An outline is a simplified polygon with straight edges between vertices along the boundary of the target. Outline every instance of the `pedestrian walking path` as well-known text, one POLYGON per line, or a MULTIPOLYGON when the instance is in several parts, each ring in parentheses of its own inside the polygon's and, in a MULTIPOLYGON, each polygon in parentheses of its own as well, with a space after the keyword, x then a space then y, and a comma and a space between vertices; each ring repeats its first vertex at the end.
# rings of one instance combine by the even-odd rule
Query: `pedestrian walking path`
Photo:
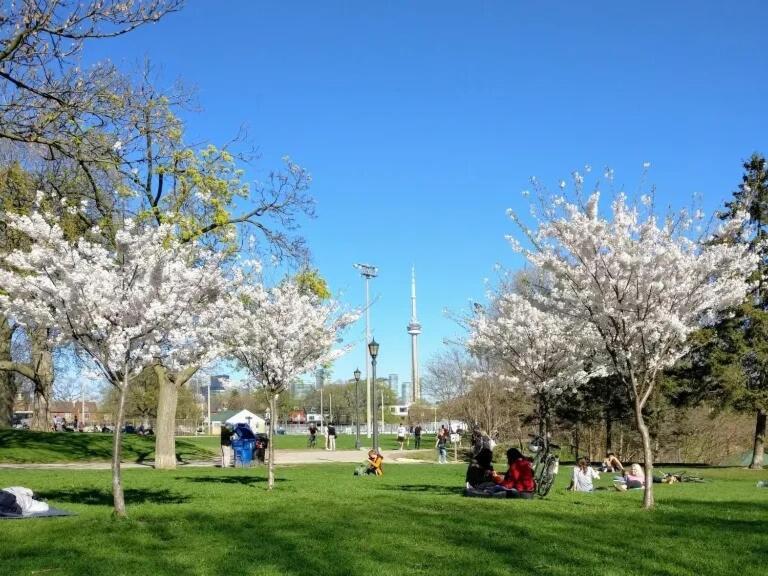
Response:
MULTIPOLYGON (((278 465, 335 463, 362 463, 366 458, 367 450, 351 450, 329 451, 322 449, 313 450, 275 450, 275 460, 278 465)), ((102 470, 110 469, 111 465, 109 461, 93 462, 39 463, 0 463, 0 469, 102 470)), ((430 455, 431 451, 393 451, 382 451, 386 464, 400 464, 425 463, 429 461, 417 457, 430 455)), ((198 467, 216 467, 220 465, 220 457, 214 457, 209 460, 193 460, 177 464, 179 468, 198 467)), ((144 468, 152 468, 154 463, 150 460, 141 463, 131 462, 122 462, 121 469, 144 468)))

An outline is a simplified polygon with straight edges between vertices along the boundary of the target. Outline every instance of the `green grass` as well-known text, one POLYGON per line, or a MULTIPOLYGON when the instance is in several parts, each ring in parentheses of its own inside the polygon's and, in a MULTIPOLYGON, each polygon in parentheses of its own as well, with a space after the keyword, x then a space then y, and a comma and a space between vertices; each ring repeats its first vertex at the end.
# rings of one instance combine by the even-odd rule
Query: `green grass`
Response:
MULTIPOLYGON (((265 491, 265 469, 188 469, 173 471, 125 470, 129 520, 112 520, 108 471, 0 470, 0 486, 26 485, 43 494, 55 505, 77 512, 76 517, 0 522, 0 574, 102 575, 351 575, 502 575, 513 574, 644 575, 737 574, 741 576, 765 574, 768 548, 768 490, 755 488, 755 481, 766 474, 737 469, 696 470, 711 481, 705 484, 657 485, 657 509, 651 513, 640 510, 641 491, 619 493, 611 489, 589 494, 565 493, 566 469, 548 499, 531 501, 462 498, 464 465, 387 465, 384 478, 353 478, 351 465, 312 465, 278 468, 276 490, 265 491)), ((609 487, 611 478, 604 477, 599 484, 609 487)))
MULTIPOLYGON (((275 435, 275 448, 280 449, 291 449, 302 450, 308 448, 308 437, 304 435, 275 435)), ((183 440, 192 444, 211 450, 218 451, 221 439, 217 436, 184 436, 183 440)), ((354 450, 355 440, 355 435, 339 435, 336 444, 337 450, 354 450)), ((381 436, 380 442, 383 450, 393 450, 398 448, 395 435, 386 434, 381 436)), ((433 449, 435 441, 434 435, 430 436, 425 435, 422 439, 422 449, 433 449)), ((324 437, 318 435, 316 449, 324 449, 324 437)), ((372 441, 361 434, 361 445, 370 446, 372 441)), ((409 450, 413 450, 414 442, 411 438, 409 450)))
MULTIPOLYGON (((97 433, 72 433, 36 432, 16 430, 0 430, 0 463, 60 463, 76 461, 103 461, 111 459, 113 435, 97 433)), ((123 442, 123 462, 139 462, 154 459, 154 437, 146 437, 135 435, 125 435, 123 442)), ((177 455, 183 460, 210 459, 215 455, 205 446, 194 444, 183 439, 178 439, 176 445, 177 455)))

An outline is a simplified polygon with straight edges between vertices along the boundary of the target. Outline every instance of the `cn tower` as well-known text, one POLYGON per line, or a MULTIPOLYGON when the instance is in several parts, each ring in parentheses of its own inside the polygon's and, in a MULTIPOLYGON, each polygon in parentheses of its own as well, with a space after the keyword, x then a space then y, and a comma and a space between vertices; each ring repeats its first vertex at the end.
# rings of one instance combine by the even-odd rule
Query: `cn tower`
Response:
POLYGON ((416 307, 416 290, 415 267, 412 267, 411 296, 411 320, 407 327, 407 332, 411 335, 412 389, 412 402, 420 401, 421 393, 419 375, 418 350, 418 337, 421 332, 421 325, 418 321, 416 307))

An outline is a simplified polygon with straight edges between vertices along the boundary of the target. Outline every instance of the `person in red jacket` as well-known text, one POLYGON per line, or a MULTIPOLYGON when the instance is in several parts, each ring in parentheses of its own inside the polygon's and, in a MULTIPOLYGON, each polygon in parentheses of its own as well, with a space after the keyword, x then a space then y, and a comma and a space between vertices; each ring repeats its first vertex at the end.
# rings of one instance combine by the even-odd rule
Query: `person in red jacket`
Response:
POLYGON ((511 448, 506 452, 509 467, 507 471, 504 475, 494 474, 492 478, 495 485, 489 489, 495 495, 503 495, 510 498, 520 498, 531 499, 533 496, 535 485, 531 464, 523 455, 520 451, 515 448, 511 448))

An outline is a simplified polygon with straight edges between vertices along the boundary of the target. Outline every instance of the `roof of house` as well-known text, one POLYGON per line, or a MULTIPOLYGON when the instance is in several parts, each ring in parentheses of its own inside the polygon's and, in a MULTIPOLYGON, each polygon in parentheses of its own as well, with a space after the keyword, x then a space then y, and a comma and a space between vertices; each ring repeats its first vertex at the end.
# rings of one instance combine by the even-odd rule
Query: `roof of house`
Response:
POLYGON ((228 410, 219 412, 211 415, 211 422, 225 422, 229 420, 239 414, 245 413, 247 418, 251 418, 256 421, 263 421, 264 419, 251 411, 246 409, 239 410, 228 410))
POLYGON ((211 415, 211 422, 224 422, 230 418, 234 416, 240 412, 240 410, 225 410, 227 411, 222 411, 211 415))

